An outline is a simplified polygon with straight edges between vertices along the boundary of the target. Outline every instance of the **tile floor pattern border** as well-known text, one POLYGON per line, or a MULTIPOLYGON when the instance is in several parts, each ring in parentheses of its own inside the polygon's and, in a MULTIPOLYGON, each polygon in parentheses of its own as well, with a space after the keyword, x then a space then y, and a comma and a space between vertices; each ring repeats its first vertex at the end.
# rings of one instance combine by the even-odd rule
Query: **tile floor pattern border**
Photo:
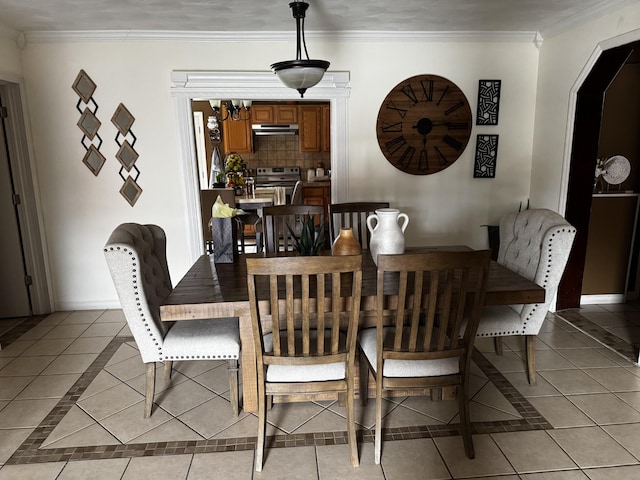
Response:
POLYGON ((632 345, 588 319, 581 315, 577 309, 568 309, 566 310, 556 311, 555 315, 561 318, 622 356, 634 363, 638 363, 638 347, 632 345))
MULTIPOLYGON (((124 343, 134 341, 132 336, 120 336, 112 340, 52 410, 5 463, 5 465, 27 464, 76 460, 89 460, 206 453, 251 450, 256 448, 256 437, 244 437, 220 439, 180 441, 56 448, 41 448, 42 444, 120 347, 124 343)), ((490 433, 552 429, 551 425, 476 348, 473 357, 474 362, 523 418, 517 420, 472 422, 473 433, 490 433)), ((270 448, 309 446, 327 446, 347 443, 346 431, 275 435, 266 439, 270 448)), ((447 425, 423 425, 382 429, 384 441, 444 437, 460 434, 457 424, 447 425)), ((14 328, 20 332, 10 332, 0 338, 3 342, 10 337, 17 338, 37 323, 26 321, 14 328)), ((369 429, 357 431, 358 442, 374 443, 374 431, 369 429)))

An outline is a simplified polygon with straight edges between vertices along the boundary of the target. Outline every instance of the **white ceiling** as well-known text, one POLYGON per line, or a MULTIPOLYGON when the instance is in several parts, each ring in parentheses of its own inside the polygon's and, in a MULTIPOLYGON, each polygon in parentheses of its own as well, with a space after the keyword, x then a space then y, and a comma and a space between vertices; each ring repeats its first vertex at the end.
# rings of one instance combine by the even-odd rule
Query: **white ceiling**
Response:
MULTIPOLYGON (((307 0, 310 4, 306 20, 306 32, 352 32, 356 31, 411 32, 460 32, 464 31, 495 32, 539 32, 544 36, 552 35, 640 0, 341 0, 307 0)), ((150 30, 159 31, 207 32, 274 32, 295 31, 295 24, 287 0, 0 0, 0 29, 11 32, 76 31, 150 30)))

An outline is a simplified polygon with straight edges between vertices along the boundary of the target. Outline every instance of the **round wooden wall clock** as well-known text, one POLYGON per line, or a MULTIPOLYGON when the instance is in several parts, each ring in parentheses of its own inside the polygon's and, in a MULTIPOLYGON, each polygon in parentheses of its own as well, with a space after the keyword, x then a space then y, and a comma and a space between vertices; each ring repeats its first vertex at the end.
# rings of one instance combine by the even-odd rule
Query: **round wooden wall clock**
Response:
POLYGON ((379 145, 387 160, 397 168, 409 174, 424 175, 436 173, 448 167, 456 161, 465 149, 471 134, 472 122, 472 113, 466 97, 459 87, 449 80, 440 76, 424 74, 408 78, 394 87, 385 98, 378 113, 376 130, 379 145))

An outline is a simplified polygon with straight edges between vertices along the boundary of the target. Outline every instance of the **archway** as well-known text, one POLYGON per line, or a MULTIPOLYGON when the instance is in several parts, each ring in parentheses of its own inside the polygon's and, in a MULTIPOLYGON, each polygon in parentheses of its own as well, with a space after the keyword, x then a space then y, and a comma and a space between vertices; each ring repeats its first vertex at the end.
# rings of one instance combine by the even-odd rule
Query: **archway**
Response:
POLYGON ((635 48, 639 47, 640 32, 632 32, 623 39, 630 40, 629 35, 635 35, 634 42, 619 43, 615 46, 610 44, 623 38, 612 40, 600 45, 600 49, 594 53, 590 62, 592 66, 575 92, 575 102, 572 144, 570 156, 566 192, 565 218, 578 229, 573 248, 563 277, 558 288, 557 309, 578 308, 580 304, 591 208, 594 172, 597 159, 599 138, 602 119, 602 111, 605 93, 608 87, 635 48))

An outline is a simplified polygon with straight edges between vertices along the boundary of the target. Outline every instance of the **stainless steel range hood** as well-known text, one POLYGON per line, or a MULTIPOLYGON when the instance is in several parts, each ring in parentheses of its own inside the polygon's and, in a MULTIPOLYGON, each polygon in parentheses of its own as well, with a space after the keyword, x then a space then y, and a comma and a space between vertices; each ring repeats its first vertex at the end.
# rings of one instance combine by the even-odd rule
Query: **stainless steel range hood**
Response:
POLYGON ((255 135, 262 136, 285 135, 297 135, 299 129, 297 124, 282 125, 266 124, 252 124, 252 130, 255 135))

